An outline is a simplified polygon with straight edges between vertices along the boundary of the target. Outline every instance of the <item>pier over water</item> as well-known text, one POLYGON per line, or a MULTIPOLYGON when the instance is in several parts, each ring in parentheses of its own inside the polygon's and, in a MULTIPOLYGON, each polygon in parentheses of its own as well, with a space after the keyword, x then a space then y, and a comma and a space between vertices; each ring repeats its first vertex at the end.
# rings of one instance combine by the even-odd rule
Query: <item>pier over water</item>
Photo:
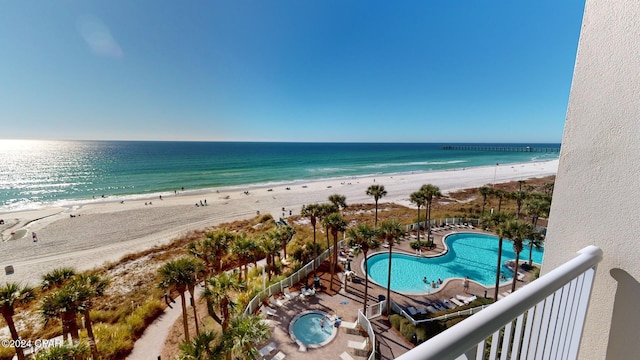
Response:
POLYGON ((512 152, 535 152, 554 153, 558 153, 561 149, 558 147, 546 147, 524 146, 506 146, 478 145, 444 145, 440 147, 443 150, 452 150, 475 151, 489 151, 512 152))

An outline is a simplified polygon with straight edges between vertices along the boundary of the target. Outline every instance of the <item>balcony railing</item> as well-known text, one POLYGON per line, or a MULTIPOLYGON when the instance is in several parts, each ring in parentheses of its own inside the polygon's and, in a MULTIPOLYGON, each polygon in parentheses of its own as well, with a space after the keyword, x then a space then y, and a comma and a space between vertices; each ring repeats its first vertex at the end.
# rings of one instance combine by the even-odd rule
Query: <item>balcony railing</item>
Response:
POLYGON ((602 260, 602 252, 599 247, 589 246, 578 252, 578 256, 494 304, 434 337, 399 357, 398 360, 453 359, 577 359, 586 314, 597 264, 602 260))

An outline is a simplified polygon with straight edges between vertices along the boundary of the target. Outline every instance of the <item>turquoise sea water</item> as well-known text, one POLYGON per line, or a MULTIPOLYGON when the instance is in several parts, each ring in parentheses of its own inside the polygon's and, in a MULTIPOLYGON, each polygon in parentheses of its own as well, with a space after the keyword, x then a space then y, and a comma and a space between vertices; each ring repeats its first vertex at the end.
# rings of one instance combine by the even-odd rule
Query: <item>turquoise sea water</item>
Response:
MULTIPOLYGON (((67 205, 103 196, 133 197, 146 196, 178 189, 192 190, 308 180, 464 168, 556 159, 559 153, 496 152, 441 150, 443 144, 421 143, 287 143, 223 142, 168 142, 0 140, 0 212, 36 208, 47 205, 67 205)), ((515 144, 519 146, 534 146, 559 148, 560 144, 515 144)))
MULTIPOLYGON (((444 281, 450 278, 463 278, 467 276, 472 280, 487 286, 495 285, 495 279, 498 249, 498 238, 490 235, 471 233, 460 233, 447 236, 445 240, 449 250, 445 255, 433 258, 424 258, 403 254, 393 253, 392 258, 391 285, 392 290, 404 293, 426 293, 431 291, 430 282, 439 278, 444 281), (428 278, 428 284, 423 281, 424 277, 428 278)), ((370 279, 386 288, 388 272, 388 253, 381 253, 370 257, 367 261, 370 279)), ((503 240, 502 263, 507 260, 516 259, 511 240, 503 240)), ((533 263, 542 264, 543 251, 533 248, 533 263)), ((520 262, 529 261, 529 249, 526 245, 520 255, 520 262)), ((508 268, 502 267, 507 281, 511 281, 512 273, 508 268)))

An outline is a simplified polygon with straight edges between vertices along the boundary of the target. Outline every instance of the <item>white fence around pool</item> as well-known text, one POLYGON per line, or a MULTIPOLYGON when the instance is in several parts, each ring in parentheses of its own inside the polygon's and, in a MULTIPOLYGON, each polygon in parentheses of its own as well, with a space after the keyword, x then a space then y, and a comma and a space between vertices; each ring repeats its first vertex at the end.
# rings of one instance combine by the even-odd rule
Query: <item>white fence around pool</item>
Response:
MULTIPOLYGON (((257 310, 264 299, 276 294, 283 292, 284 288, 290 287, 306 278, 309 273, 313 272, 314 265, 314 261, 311 261, 288 277, 278 282, 267 287, 254 296, 245 309, 243 316, 249 315, 253 313, 257 310)), ((333 249, 333 246, 323 252, 315 259, 316 267, 318 266, 330 256, 333 249)), ((343 247, 345 242, 343 239, 342 241, 338 242, 338 247, 343 247)))

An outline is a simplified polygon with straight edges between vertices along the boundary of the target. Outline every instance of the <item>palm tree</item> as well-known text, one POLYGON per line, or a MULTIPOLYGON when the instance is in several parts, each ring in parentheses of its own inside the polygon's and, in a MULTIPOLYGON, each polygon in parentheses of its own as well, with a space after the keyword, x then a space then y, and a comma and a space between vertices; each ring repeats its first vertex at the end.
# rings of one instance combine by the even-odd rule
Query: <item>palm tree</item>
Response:
POLYGON ((193 301, 192 305, 196 324, 196 332, 199 332, 197 318, 194 294, 194 289, 197 282, 197 276, 203 266, 199 260, 186 257, 169 262, 164 265, 158 270, 160 278, 159 288, 169 292, 173 290, 177 291, 181 297, 181 302, 185 340, 189 342, 189 333, 187 319, 186 299, 185 292, 189 290, 193 301))
POLYGON ((483 198, 482 204, 481 217, 481 218, 484 217, 485 210, 485 206, 487 197, 493 193, 493 189, 487 186, 483 186, 478 189, 478 191, 483 198))
POLYGON ((501 256, 502 254, 503 242, 505 231, 505 225, 506 221, 511 219, 511 216, 505 213, 498 212, 490 215, 486 220, 491 228, 495 231, 498 236, 498 248, 497 257, 496 276, 496 280, 494 292, 494 301, 497 301, 500 281, 502 272, 502 261, 501 256))
POLYGON ((276 266, 275 263, 275 258, 279 251, 280 247, 279 240, 280 235, 278 229, 274 229, 265 234, 267 235, 260 238, 260 246, 266 255, 267 271, 268 279, 271 280, 272 272, 275 273, 276 266))
POLYGON ((204 239, 196 242, 191 242, 188 246, 189 253, 203 261, 206 269, 205 277, 207 277, 214 273, 222 270, 222 259, 227 254, 229 245, 235 237, 235 234, 229 232, 224 230, 213 232, 207 232, 204 239))
POLYGON ((426 206, 426 224, 427 238, 427 242, 431 242, 430 231, 431 228, 430 223, 430 218, 433 198, 442 196, 439 187, 431 184, 421 186, 420 192, 424 193, 426 206))
POLYGON ((243 233, 240 233, 235 239, 231 247, 231 251, 235 256, 239 263, 238 281, 241 282, 242 278, 243 270, 245 277, 245 281, 248 281, 248 265, 251 261, 253 248, 255 247, 254 241, 243 233))
POLYGON ((325 218, 323 222, 326 227, 331 233, 333 237, 333 257, 334 259, 333 266, 331 266, 331 278, 330 289, 333 290, 333 283, 335 271, 337 264, 337 253, 338 233, 344 231, 345 231, 347 225, 346 221, 340 214, 336 213, 332 213, 325 218))
POLYGON ((501 212, 501 208, 502 202, 506 197, 507 199, 507 193, 505 190, 501 189, 495 189, 493 190, 493 194, 498 200, 498 206, 497 211, 498 213, 501 212))
POLYGON ((348 235, 350 238, 350 246, 363 253, 364 257, 365 279, 364 301, 363 312, 366 314, 368 291, 368 277, 367 254, 370 249, 376 249, 381 245, 378 241, 378 232, 375 228, 371 228, 368 224, 360 224, 355 228, 349 229, 348 235))
MULTIPOLYGON (((331 247, 329 236, 330 231, 328 226, 325 221, 328 216, 339 211, 339 208, 332 203, 326 203, 324 204, 320 204, 320 212, 319 217, 322 219, 321 222, 325 229, 327 244, 327 249, 328 251, 331 247)), ((335 259, 330 258, 330 267, 334 266, 335 259)))
POLYGON ((216 348, 213 343, 217 336, 216 332, 210 331, 205 331, 194 338, 192 342, 182 342, 179 347, 180 351, 179 360, 209 360, 214 353, 216 348))
POLYGON ((313 268, 314 278, 317 277, 316 261, 317 257, 316 236, 316 228, 317 218, 321 213, 321 207, 317 204, 312 204, 302 207, 301 215, 305 217, 309 217, 311 224, 313 228, 313 249, 314 253, 313 262, 313 268))
POLYGON ((547 200, 537 199, 533 198, 525 203, 525 211, 532 219, 532 224, 535 230, 538 220, 541 216, 543 217, 547 216, 550 208, 550 204, 547 200))
POLYGON ((237 317, 232 320, 229 328, 224 332, 222 341, 226 346, 231 356, 238 359, 259 359, 261 356, 256 349, 257 345, 264 342, 270 338, 270 329, 268 325, 262 321, 262 318, 256 315, 251 315, 244 317, 237 317))
POLYGON ((416 204, 416 205, 418 209, 418 217, 417 221, 418 225, 417 234, 417 240, 419 245, 420 243, 420 207, 426 205, 426 197, 424 193, 420 191, 416 191, 410 195, 410 202, 416 204))
POLYGON ((85 321, 85 327, 87 330, 87 336, 89 339, 89 344, 93 359, 99 359, 98 349, 93 331, 92 322, 90 312, 93 306, 93 298, 104 295, 106 288, 109 284, 109 280, 100 276, 95 274, 90 275, 77 275, 72 281, 72 286, 82 287, 81 292, 87 295, 85 298, 80 299, 79 310, 82 310, 85 321))
POLYGON ((235 279, 235 277, 231 276, 224 271, 216 276, 206 280, 203 296, 205 298, 209 315, 222 327, 225 332, 229 326, 232 312, 236 305, 232 300, 234 293, 243 289, 243 285, 235 279))
POLYGON ((44 290, 58 288, 76 275, 76 271, 71 268, 62 267, 55 269, 48 273, 42 276, 42 280, 41 287, 44 290))
POLYGON ((535 231, 535 227, 533 232, 531 236, 527 239, 527 244, 529 247, 529 259, 528 263, 529 267, 533 267, 533 263, 532 256, 533 248, 540 249, 544 248, 543 247, 545 237, 543 233, 538 231, 535 231))
POLYGON ((366 191, 366 195, 371 196, 374 198, 375 204, 375 218, 374 227, 378 228, 377 227, 378 207, 378 200, 387 195, 387 191, 385 189, 384 185, 370 185, 366 191))
POLYGON ((328 197, 328 201, 334 205, 341 212, 348 207, 347 203, 346 202, 346 196, 338 194, 333 194, 328 197))
POLYGON ((280 244, 281 244, 283 251, 283 259, 286 259, 287 255, 286 250, 287 245, 292 239, 295 234, 295 229, 289 225, 285 225, 287 226, 279 227, 278 230, 278 239, 280 244))
POLYGON ((522 205, 524 200, 527 199, 528 195, 526 192, 519 190, 510 194, 510 198, 514 200, 516 200, 517 208, 516 216, 518 219, 520 218, 522 205))
POLYGON ((25 305, 34 300, 35 296, 34 289, 27 286, 21 286, 15 283, 6 283, 4 286, 0 287, 0 312, 8 326, 11 336, 14 341, 14 345, 17 356, 19 360, 24 360, 25 358, 22 347, 17 343, 20 338, 14 323, 13 318, 15 314, 15 309, 20 306, 25 305))
POLYGON ((391 276, 392 260, 392 254, 393 244, 401 239, 403 233, 401 224, 395 220, 382 221, 380 229, 380 234, 386 241, 388 245, 389 251, 388 276, 387 287, 386 308, 386 312, 388 316, 391 310, 390 306, 391 302, 390 297, 391 276))
POLYGON ((531 224, 517 219, 508 221, 505 224, 504 236, 512 240, 513 242, 513 249, 516 255, 513 272, 514 271, 511 291, 514 292, 515 290, 519 265, 519 255, 523 248, 523 241, 526 239, 531 237, 533 233, 533 228, 531 224))
POLYGON ((86 287, 82 287, 72 283, 67 283, 44 297, 39 306, 39 311, 43 316, 46 324, 49 319, 60 317, 62 324, 62 333, 65 338, 70 335, 73 343, 79 341, 79 329, 77 321, 77 313, 83 310, 81 308, 83 303, 90 295, 90 290, 86 287))

